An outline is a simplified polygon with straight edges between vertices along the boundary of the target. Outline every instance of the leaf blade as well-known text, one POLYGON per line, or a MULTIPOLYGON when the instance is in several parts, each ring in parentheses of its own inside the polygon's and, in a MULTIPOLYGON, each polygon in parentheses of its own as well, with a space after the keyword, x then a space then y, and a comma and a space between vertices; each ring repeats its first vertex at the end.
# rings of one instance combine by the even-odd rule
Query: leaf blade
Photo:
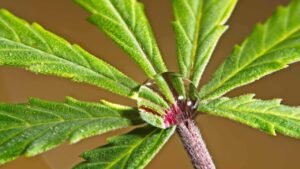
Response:
POLYGON ((145 14, 142 4, 134 0, 76 0, 74 1, 84 8, 92 14, 89 20, 115 41, 143 70, 150 78, 157 74, 162 73, 168 71, 164 63, 150 26, 145 14))
POLYGON ((205 112, 211 115, 227 118, 247 125, 254 128, 264 131, 272 135, 276 135, 277 132, 288 136, 296 138, 300 138, 300 124, 299 126, 300 118, 300 108, 282 105, 280 99, 266 100, 254 99, 254 94, 248 94, 237 97, 231 98, 223 97, 214 100, 206 104, 203 104, 199 107, 199 111, 205 112))
POLYGON ((0 13, 0 65, 20 67, 24 68, 35 73, 58 76, 71 79, 74 81, 87 83, 95 86, 100 87, 120 95, 128 97, 133 97, 133 89, 139 85, 137 83, 110 65, 85 51, 77 45, 72 45, 63 39, 49 32, 36 23, 30 25, 25 21, 18 18, 9 12, 1 8, 0 13))
POLYGON ((31 99, 28 104, 16 104, 18 105, 0 103, 0 130, 1 136, 7 136, 0 138, 0 164, 2 164, 15 159, 21 155, 32 156, 36 155, 53 148, 67 141, 74 143, 91 136, 97 135, 120 128, 142 123, 138 116, 138 112, 135 108, 126 107, 118 109, 104 104, 83 102, 76 100, 72 98, 68 98, 65 103, 43 101, 38 99, 31 99), (7 123, 11 124, 8 127, 7 123))
POLYGON ((206 66, 216 46, 218 41, 223 33, 227 30, 227 26, 224 25, 228 19, 232 12, 238 0, 224 0, 218 1, 196 0, 173 0, 173 12, 175 16, 175 20, 173 23, 173 28, 175 32, 176 37, 177 51, 177 55, 180 71, 184 76, 191 79, 197 87, 206 66))
POLYGON ((250 36, 243 42, 241 46, 236 46, 231 54, 215 72, 212 79, 201 89, 200 93, 201 99, 214 99, 225 94, 233 89, 250 83, 261 78, 262 77, 274 72, 285 68, 290 64, 300 61, 300 45, 299 41, 300 23, 297 18, 300 16, 300 0, 294 0, 286 7, 279 7, 272 17, 267 20, 264 24, 258 24, 255 28, 250 36))
POLYGON ((135 168, 140 169, 144 168, 170 137, 175 131, 175 126, 164 130, 152 127, 148 125, 148 126, 136 129, 129 133, 125 135, 119 136, 109 139, 109 144, 98 148, 89 152, 84 153, 82 156, 86 161, 81 163, 75 167, 75 169, 100 168, 110 169, 115 168, 121 169, 122 168, 135 168))

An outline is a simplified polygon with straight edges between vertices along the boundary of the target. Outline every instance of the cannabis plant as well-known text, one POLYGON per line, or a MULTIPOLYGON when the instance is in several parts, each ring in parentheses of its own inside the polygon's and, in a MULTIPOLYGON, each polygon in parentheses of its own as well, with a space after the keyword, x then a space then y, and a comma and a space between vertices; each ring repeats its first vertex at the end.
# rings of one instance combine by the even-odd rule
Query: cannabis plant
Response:
POLYGON ((38 74, 51 75, 67 78, 76 82, 85 83, 99 87, 136 101, 136 107, 125 106, 105 101, 94 103, 86 102, 67 97, 65 102, 54 102, 31 98, 26 104, 0 104, 0 163, 3 164, 13 160, 22 155, 30 157, 51 149, 65 142, 75 143, 83 139, 121 128, 136 126, 131 132, 108 139, 108 144, 87 152, 82 155, 85 161, 75 166, 76 169, 109 168, 127 168, 131 169, 144 168, 159 151, 172 135, 177 131, 194 167, 198 169, 213 169, 215 166, 209 154, 199 131, 193 120, 196 115, 205 114, 222 117, 234 120, 273 135, 279 133, 296 138, 300 138, 300 108, 282 105, 280 99, 264 100, 254 98, 254 94, 247 94, 232 98, 222 96, 236 88, 253 82, 269 74, 285 68, 290 64, 300 60, 300 0, 292 0, 287 7, 279 7, 272 17, 263 24, 258 24, 248 38, 240 45, 236 45, 230 55, 216 71, 208 83, 198 88, 203 73, 221 36, 229 28, 225 24, 236 5, 237 0, 173 0, 174 21, 172 23, 176 38, 179 73, 169 72, 165 65, 141 3, 136 0, 74 0, 91 14, 88 20, 104 32, 124 50, 149 78, 141 85, 104 61, 97 58, 77 45, 72 45, 65 40, 49 32, 36 23, 30 24, 4 9, 0 10, 0 65, 19 67, 38 74))

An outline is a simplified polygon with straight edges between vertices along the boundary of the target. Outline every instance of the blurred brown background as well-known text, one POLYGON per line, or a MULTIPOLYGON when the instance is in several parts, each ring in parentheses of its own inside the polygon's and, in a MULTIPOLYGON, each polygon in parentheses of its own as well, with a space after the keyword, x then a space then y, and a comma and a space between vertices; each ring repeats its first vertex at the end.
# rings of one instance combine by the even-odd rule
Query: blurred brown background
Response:
MULTIPOLYGON (((198 122, 218 169, 300 169, 300 140, 289 138, 283 136, 273 137, 255 130, 231 121, 214 117, 204 116, 196 118, 198 122)), ((31 22, 38 22, 49 30, 65 38, 71 42, 79 44, 95 55, 102 58, 141 83, 146 78, 136 65, 110 40, 93 26, 85 21, 88 14, 69 0, 0 0, 0 7, 8 9, 17 15, 31 22)), ((72 96, 81 100, 96 101, 103 99, 134 105, 133 102, 97 88, 54 77, 38 76, 19 69, 0 67, 0 102, 25 102, 29 96, 52 100, 63 100, 65 96, 72 96)), ((229 22, 230 29, 223 37, 205 74, 202 84, 207 81, 214 70, 230 52, 233 45, 242 41, 250 32, 254 24, 265 20, 279 4, 286 4, 289 0, 241 0, 229 22)), ((105 143, 105 138, 115 133, 110 133, 86 140, 74 145, 65 145, 36 157, 27 159, 22 158, 0 167, 2 169, 68 169, 80 161, 79 154, 86 150, 91 149, 105 143)), ((275 97, 283 98, 285 104, 294 105, 300 105, 299 94, 300 76, 299 78, 300 64, 294 64, 287 69, 262 79, 251 85, 237 89, 228 95, 233 96, 245 93, 256 93, 258 98, 267 99, 275 97)), ((147 13, 151 22, 163 54, 171 71, 176 71, 177 67, 175 51, 175 42, 170 23, 172 19, 170 0, 143 0, 147 13)), ((147 168, 152 169, 185 169, 192 168, 178 138, 174 136, 147 168)))

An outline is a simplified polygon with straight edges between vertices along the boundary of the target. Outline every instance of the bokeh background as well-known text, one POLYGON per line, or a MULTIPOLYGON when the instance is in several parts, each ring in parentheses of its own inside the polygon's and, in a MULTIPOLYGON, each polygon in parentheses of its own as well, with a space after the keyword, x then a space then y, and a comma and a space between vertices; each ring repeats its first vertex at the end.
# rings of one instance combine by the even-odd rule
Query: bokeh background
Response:
MULTIPOLYGON (((281 135, 274 137, 225 119, 203 115, 196 118, 218 169, 300 169, 300 140, 285 137, 281 135)), ((8 9, 15 14, 31 22, 38 22, 49 30, 65 38, 73 43, 77 43, 92 53, 110 63, 139 82, 143 82, 147 78, 140 70, 127 56, 124 52, 94 26, 86 22, 87 13, 69 0, 0 0, 0 7, 8 9)), ((96 101, 103 99, 132 105, 136 103, 98 88, 78 83, 73 83, 68 80, 52 77, 35 75, 20 69, 0 67, 0 102, 25 102, 29 96, 39 97, 44 99, 62 101, 65 96, 72 96, 79 99, 89 101, 96 101)), ((210 76, 217 67, 231 51, 233 45, 242 41, 251 31, 255 23, 264 21, 273 12, 277 5, 287 4, 289 0, 241 0, 229 21, 230 28, 222 38, 207 69, 203 78, 202 84, 208 81, 210 76)), ((78 155, 85 151, 106 143, 104 139, 117 133, 125 133, 125 129, 91 138, 74 145, 65 145, 33 158, 22 158, 0 167, 0 169, 68 169, 81 160, 78 155)), ((267 99, 278 97, 283 98, 284 103, 290 105, 300 105, 299 93, 300 79, 300 64, 294 64, 287 69, 264 78, 253 84, 237 89, 227 95, 234 96, 244 93, 256 93, 258 98, 267 99)), ((170 23, 172 19, 171 0, 143 0, 147 12, 163 55, 171 71, 177 71, 174 35, 170 23)), ((177 136, 175 134, 169 142, 147 168, 152 169, 193 169, 177 136)))

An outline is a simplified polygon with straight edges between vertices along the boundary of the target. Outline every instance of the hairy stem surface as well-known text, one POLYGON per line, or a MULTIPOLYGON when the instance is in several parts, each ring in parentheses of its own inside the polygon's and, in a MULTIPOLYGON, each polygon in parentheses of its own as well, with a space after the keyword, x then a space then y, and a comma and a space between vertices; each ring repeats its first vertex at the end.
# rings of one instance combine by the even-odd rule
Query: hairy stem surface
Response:
POLYGON ((189 155, 193 165, 195 169, 214 169, 216 168, 210 155, 203 139, 198 128, 192 119, 188 119, 177 126, 177 133, 178 133, 185 148, 189 155))

